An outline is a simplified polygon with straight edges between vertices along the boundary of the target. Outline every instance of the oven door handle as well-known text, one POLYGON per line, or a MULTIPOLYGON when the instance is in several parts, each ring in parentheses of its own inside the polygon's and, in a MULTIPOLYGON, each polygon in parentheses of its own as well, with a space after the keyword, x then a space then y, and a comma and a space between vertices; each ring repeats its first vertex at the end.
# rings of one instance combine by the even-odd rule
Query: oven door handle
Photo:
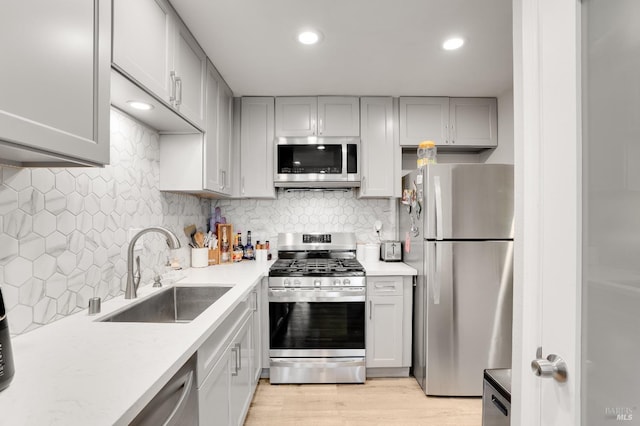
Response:
POLYGON ((365 289, 360 290, 340 291, 294 290, 286 289, 269 289, 269 293, 268 298, 269 302, 364 302, 366 297, 365 289))

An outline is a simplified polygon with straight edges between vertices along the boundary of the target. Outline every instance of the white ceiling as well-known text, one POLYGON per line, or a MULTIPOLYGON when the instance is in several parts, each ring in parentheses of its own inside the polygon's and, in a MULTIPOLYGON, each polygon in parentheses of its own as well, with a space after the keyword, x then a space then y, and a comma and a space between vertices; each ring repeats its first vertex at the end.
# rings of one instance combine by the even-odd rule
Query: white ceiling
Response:
POLYGON ((236 95, 361 95, 498 96, 512 86, 512 39, 511 0, 175 0, 170 0, 236 95), (313 46, 300 45, 296 40, 297 32, 306 26, 321 30, 324 38, 320 44, 313 46), (442 40, 452 35, 462 36, 467 42, 461 50, 450 52, 441 49, 442 40))

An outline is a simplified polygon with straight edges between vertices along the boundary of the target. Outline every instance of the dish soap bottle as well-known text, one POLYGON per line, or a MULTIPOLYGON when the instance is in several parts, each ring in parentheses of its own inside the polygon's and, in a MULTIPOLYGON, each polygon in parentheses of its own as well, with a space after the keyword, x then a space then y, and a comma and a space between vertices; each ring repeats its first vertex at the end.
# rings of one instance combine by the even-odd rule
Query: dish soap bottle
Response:
POLYGON ((417 167, 420 168, 429 164, 436 164, 437 162, 436 158, 437 150, 435 142, 431 141, 424 141, 419 144, 417 152, 417 167))
POLYGON ((14 375, 14 368, 12 350, 10 339, 10 336, 6 314, 5 306, 3 300, 2 294, 0 289, 0 391, 1 391, 8 387, 14 375))

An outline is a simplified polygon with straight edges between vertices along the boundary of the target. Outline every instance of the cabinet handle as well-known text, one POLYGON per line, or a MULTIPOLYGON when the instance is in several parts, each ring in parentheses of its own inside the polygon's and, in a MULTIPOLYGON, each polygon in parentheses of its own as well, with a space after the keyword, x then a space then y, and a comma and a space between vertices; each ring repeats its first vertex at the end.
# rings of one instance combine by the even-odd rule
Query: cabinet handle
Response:
POLYGON ((312 134, 315 135, 317 134, 317 130, 316 121, 313 117, 311 120, 312 134))
POLYGON ((369 318, 371 321, 372 317, 372 302, 373 301, 369 300, 369 318))
POLYGON ((241 180, 241 194, 244 195, 245 193, 245 177, 243 176, 241 180))
POLYGON ((251 308, 253 312, 256 312, 258 307, 257 292, 253 291, 255 292, 252 292, 253 297, 252 301, 253 306, 251 308))
POLYGON ((449 142, 449 130, 448 125, 446 125, 444 126, 445 130, 445 144, 448 144, 449 142))
POLYGON ((220 173, 220 178, 221 184, 220 182, 219 188, 222 190, 224 190, 226 186, 226 172, 225 170, 221 170, 220 173))
POLYGON ((377 283, 375 284, 375 288, 376 290, 389 291, 394 291, 396 288, 395 284, 392 283, 388 284, 377 283))
POLYGON ((176 89, 177 93, 176 98, 176 106, 178 106, 182 104, 182 80, 179 76, 175 78, 176 85, 176 89))
POLYGON ((231 350, 234 354, 235 368, 234 372, 231 373, 232 376, 237 376, 238 374, 238 354, 237 347, 233 347, 235 348, 231 348, 231 350))
POLYGON ((242 366, 241 349, 241 343, 236 343, 236 346, 238 350, 237 355, 238 353, 238 364, 237 371, 242 370, 242 366))
POLYGON ((176 99, 176 76, 175 71, 171 71, 170 73, 171 87, 170 98, 170 102, 173 103, 176 99))
POLYGON ((319 135, 322 135, 324 127, 323 124, 323 119, 319 119, 319 135))

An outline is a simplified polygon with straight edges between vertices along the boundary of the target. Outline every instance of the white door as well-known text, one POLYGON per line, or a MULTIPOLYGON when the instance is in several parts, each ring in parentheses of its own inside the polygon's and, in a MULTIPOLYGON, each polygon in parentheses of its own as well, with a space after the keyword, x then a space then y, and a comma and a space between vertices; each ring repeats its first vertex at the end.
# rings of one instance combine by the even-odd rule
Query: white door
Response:
POLYGON ((579 125, 578 33, 579 3, 575 0, 514 0, 514 108, 516 224, 515 252, 512 407, 512 425, 567 426, 580 425, 580 285, 581 201, 579 125), (552 378, 535 377, 531 368, 538 346, 542 348, 542 358, 554 354, 566 360, 567 380, 561 383, 552 378))
POLYGON ((633 0, 608 1, 604 0, 521 0, 514 3, 514 74, 517 193, 517 245, 514 338, 514 375, 512 425, 577 425, 640 424, 640 375, 636 366, 640 355, 640 262, 640 223, 637 212, 640 184, 640 127, 638 123, 640 58, 638 54, 640 3, 633 0), (537 346, 542 346, 542 355, 557 354, 566 360, 567 382, 535 378, 527 367, 537 346))

